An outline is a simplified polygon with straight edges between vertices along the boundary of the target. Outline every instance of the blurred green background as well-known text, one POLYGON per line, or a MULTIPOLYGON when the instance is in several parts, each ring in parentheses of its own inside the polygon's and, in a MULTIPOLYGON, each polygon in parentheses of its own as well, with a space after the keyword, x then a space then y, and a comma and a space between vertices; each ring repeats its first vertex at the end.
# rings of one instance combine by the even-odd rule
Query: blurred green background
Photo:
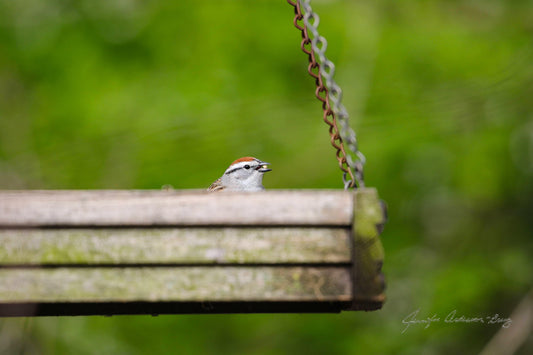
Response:
MULTIPOLYGON (((413 354, 478 353, 500 329, 500 325, 432 323, 431 327, 413 326, 404 332, 403 318, 419 308, 419 319, 435 314, 442 318, 455 309, 458 316, 482 317, 497 314, 507 318, 533 286, 533 2, 528 0, 427 0, 407 1, 379 0, 313 1, 321 20, 319 29, 329 42, 327 54, 337 65, 336 79, 344 91, 344 102, 367 159, 366 180, 389 204, 390 220, 382 236, 386 254, 384 270, 388 283, 387 302, 381 311, 345 313, 338 315, 289 315, 137 316, 0 319, 0 353, 49 354, 150 354, 154 353, 259 354, 413 354)), ((342 188, 342 181, 310 77, 306 73, 306 56, 299 50, 300 34, 292 25, 293 9, 285 1, 259 0, 164 1, 116 0, 0 0, 0 189, 159 189, 166 183, 177 189, 206 188, 236 158, 250 154, 271 163, 274 170, 263 179, 267 188, 342 188)), ((533 343, 531 337, 520 345, 519 354, 531 354, 533 343)))

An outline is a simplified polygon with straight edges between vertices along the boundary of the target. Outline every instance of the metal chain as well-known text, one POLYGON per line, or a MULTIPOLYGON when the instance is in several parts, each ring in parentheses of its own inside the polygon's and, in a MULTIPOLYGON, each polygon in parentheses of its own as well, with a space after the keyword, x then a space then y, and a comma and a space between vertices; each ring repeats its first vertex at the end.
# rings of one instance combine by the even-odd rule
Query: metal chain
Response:
POLYGON ((364 156, 358 149, 358 145, 355 133, 349 125, 349 116, 342 102, 342 91, 333 78, 336 66, 326 56, 327 40, 318 33, 319 17, 312 9, 309 0, 286 1, 294 7, 295 16, 293 22, 295 27, 300 30, 302 35, 301 50, 309 56, 308 72, 315 80, 316 85, 315 96, 322 102, 323 116, 324 122, 329 125, 330 143, 336 150, 336 156, 340 168, 343 172, 344 189, 364 187, 363 167, 366 160, 364 156), (343 143, 346 143, 349 150, 348 155, 343 143), (303 19, 303 26, 299 24, 303 19), (312 36, 308 35, 310 31, 312 36))

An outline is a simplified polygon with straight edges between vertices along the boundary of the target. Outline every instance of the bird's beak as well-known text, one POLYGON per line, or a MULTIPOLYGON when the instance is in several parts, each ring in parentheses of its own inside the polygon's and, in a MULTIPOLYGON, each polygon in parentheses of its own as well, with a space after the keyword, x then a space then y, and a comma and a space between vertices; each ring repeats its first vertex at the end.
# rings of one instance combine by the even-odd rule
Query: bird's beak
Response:
POLYGON ((264 162, 259 163, 261 164, 258 168, 257 170, 260 172, 267 172, 273 170, 269 168, 268 169, 268 165, 270 165, 270 163, 264 162))

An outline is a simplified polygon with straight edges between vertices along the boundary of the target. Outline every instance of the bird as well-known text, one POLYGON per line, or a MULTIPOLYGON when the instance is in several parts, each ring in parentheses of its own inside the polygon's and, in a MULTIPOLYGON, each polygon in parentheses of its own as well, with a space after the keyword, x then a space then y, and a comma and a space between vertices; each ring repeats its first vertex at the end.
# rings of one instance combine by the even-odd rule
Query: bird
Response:
POLYGON ((265 189, 262 183, 264 173, 273 170, 268 167, 270 164, 253 157, 246 156, 238 159, 231 163, 222 176, 210 185, 207 190, 211 192, 220 191, 261 191, 265 189))

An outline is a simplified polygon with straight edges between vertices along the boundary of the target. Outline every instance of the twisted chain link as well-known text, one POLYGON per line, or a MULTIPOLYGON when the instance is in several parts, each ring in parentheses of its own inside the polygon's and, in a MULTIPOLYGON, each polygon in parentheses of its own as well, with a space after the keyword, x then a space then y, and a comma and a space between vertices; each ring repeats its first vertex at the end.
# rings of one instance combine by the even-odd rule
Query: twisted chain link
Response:
POLYGON ((342 102, 342 91, 333 78, 335 71, 335 65, 326 56, 327 40, 318 33, 319 17, 312 9, 309 0, 286 1, 294 8, 295 16, 293 22, 295 27, 300 30, 302 35, 301 48, 304 53, 308 55, 308 72, 315 80, 316 87, 315 96, 322 102, 323 116, 324 121, 329 127, 330 143, 336 150, 336 156, 340 168, 343 172, 344 189, 360 187, 364 187, 363 168, 366 160, 364 156, 358 149, 358 145, 355 133, 349 125, 349 116, 342 102), (345 142, 349 150, 348 155, 344 146, 345 142), (299 23, 303 22, 303 26, 299 23))

